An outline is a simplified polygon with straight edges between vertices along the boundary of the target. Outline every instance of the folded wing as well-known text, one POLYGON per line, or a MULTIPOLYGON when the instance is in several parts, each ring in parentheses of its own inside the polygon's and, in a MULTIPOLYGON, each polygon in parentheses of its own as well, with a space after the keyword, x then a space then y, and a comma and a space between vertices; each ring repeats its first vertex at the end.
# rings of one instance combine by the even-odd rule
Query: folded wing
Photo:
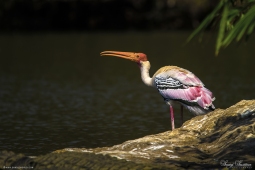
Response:
POLYGON ((166 101, 173 100, 181 102, 183 105, 188 106, 199 106, 203 109, 207 110, 210 109, 214 110, 214 106, 212 103, 215 99, 211 91, 204 87, 204 84, 192 73, 186 70, 182 69, 170 69, 162 72, 154 76, 155 85, 159 92, 165 100, 166 101))

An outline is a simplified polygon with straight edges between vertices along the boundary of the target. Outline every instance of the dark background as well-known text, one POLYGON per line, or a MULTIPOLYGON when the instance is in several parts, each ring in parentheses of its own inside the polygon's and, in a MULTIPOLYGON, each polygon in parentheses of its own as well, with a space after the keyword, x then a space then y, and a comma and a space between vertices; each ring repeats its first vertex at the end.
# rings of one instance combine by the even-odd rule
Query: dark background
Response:
POLYGON ((198 25, 202 20, 213 8, 217 4, 218 0, 50 0, 52 1, 46 0, 9 0, 0 2, 0 30, 3 31, 79 31, 95 31, 110 30, 114 31, 119 30, 181 30, 192 29, 198 25))
MULTIPOLYGON (((64 148, 90 148, 112 146, 130 140, 167 131, 171 129, 169 114, 169 109, 156 89, 145 86, 141 79, 139 69, 136 64, 126 60, 112 57, 101 57, 100 52, 107 50, 142 52, 146 54, 152 66, 150 72, 151 77, 160 67, 168 65, 175 65, 191 71, 203 81, 207 88, 211 90, 216 98, 214 103, 216 107, 224 109, 244 99, 254 99, 254 92, 255 84, 251 75, 254 71, 254 48, 255 40, 253 35, 247 43, 232 44, 227 48, 221 50, 219 56, 215 57, 215 45, 217 34, 217 26, 207 28, 211 31, 205 31, 201 43, 201 37, 197 38, 186 44, 185 42, 191 33, 212 10, 219 0, 73 0, 67 1, 41 0, 0 0, 0 130, 0 150, 8 150, 29 155, 35 155, 44 154, 64 148)), ((174 106, 176 128, 181 127, 180 114, 180 106, 174 106)), ((184 109, 184 121, 189 120, 195 116, 184 109)))

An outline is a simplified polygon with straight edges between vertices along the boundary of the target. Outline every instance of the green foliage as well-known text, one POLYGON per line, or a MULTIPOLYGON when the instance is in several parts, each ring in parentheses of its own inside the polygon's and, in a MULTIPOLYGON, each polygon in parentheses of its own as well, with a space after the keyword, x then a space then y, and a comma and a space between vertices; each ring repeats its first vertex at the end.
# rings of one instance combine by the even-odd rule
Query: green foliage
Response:
POLYGON ((187 41, 188 42, 198 34, 202 32, 210 25, 218 25, 219 29, 216 44, 215 55, 217 56, 221 48, 227 47, 233 40, 240 41, 244 37, 248 38, 253 32, 255 27, 255 0, 220 0, 218 4, 215 8, 204 20, 199 26, 188 38, 187 41))

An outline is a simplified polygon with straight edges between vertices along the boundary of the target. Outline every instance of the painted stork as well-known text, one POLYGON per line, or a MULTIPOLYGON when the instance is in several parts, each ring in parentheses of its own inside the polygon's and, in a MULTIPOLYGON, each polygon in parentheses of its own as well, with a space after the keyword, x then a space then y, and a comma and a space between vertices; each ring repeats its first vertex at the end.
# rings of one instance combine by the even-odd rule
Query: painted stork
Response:
POLYGON ((172 105, 175 101, 176 102, 181 104, 181 118, 183 122, 183 106, 186 108, 196 116, 197 115, 205 114, 209 112, 214 110, 215 108, 212 102, 215 100, 211 91, 207 89, 201 81, 191 72, 185 69, 175 66, 166 66, 161 68, 154 74, 152 78, 149 75, 150 63, 148 60, 146 55, 142 53, 127 52, 113 51, 105 51, 100 53, 101 56, 113 56, 131 60, 137 63, 140 68, 141 74, 141 78, 144 83, 149 86, 155 87, 164 99, 164 100, 170 107, 170 114, 172 127, 172 131, 175 127, 174 122, 174 113, 172 105))

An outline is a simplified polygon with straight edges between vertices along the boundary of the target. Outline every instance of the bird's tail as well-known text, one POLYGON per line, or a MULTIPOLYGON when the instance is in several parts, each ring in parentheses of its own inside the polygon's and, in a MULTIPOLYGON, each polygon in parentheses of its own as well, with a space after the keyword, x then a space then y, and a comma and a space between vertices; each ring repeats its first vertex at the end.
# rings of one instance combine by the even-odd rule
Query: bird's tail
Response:
POLYGON ((212 102, 216 99, 215 98, 212 93, 211 91, 204 87, 203 86, 200 90, 200 95, 197 99, 197 101, 198 105, 202 107, 203 109, 207 110, 211 110, 211 111, 215 109, 215 107, 212 102))
POLYGON ((212 93, 211 91, 204 87, 200 87, 196 90, 198 90, 198 95, 196 100, 196 104, 193 103, 193 105, 188 105, 184 103, 182 103, 188 110, 196 115, 198 115, 205 114, 214 110, 215 110, 215 107, 212 102, 216 99, 215 98, 212 93))

